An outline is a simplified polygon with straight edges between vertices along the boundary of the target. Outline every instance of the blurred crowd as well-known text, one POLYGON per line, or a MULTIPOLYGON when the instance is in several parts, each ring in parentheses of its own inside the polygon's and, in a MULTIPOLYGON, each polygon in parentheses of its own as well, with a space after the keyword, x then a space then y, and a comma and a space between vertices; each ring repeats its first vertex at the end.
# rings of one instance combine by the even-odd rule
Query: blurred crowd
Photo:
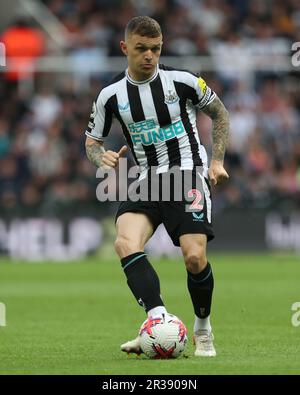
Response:
MULTIPOLYGON (((216 212, 232 208, 256 207, 265 209, 283 206, 300 206, 300 84, 299 69, 273 71, 271 62, 272 56, 281 55, 291 59, 291 44, 300 37, 300 2, 296 0, 251 1, 246 0, 77 0, 44 0, 45 5, 54 13, 70 34, 65 52, 74 56, 82 56, 87 63, 95 52, 105 57, 120 56, 119 42, 123 37, 124 26, 132 16, 146 14, 158 20, 162 27, 164 36, 163 54, 171 56, 209 56, 215 64, 215 71, 206 72, 202 75, 224 102, 230 112, 231 130, 226 157, 226 167, 230 175, 230 182, 214 190, 214 203, 216 212), (256 55, 264 54, 270 61, 269 69, 253 70, 247 67, 256 55), (236 67, 234 73, 231 67, 233 63, 236 67)), ((30 96, 21 94, 16 78, 2 73, 0 77, 0 204, 2 212, 38 213, 64 212, 69 209, 98 209, 100 205, 95 197, 98 181, 95 176, 95 170, 86 158, 84 145, 86 128, 93 101, 102 87, 113 76, 99 72, 90 79, 88 89, 84 91, 75 90, 71 78, 60 79, 54 75, 44 74, 36 75, 34 90, 30 96)), ((211 149, 211 121, 201 112, 198 117, 200 136, 209 154, 211 149)), ((124 142, 119 125, 113 125, 108 142, 108 147, 117 150, 124 142)), ((47 44, 40 53, 48 51, 47 44)))

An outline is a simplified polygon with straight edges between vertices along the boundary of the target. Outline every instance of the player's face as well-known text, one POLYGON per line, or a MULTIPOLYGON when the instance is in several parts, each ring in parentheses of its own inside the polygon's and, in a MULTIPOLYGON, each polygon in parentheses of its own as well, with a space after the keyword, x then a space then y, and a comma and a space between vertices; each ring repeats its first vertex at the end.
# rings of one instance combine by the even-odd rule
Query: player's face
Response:
POLYGON ((142 36, 135 34, 133 34, 127 37, 126 42, 121 41, 120 45, 123 52, 127 57, 129 69, 129 73, 130 73, 133 79, 140 80, 144 80, 150 77, 155 73, 156 67, 158 63, 161 52, 162 46, 162 36, 155 38, 148 37, 142 36))

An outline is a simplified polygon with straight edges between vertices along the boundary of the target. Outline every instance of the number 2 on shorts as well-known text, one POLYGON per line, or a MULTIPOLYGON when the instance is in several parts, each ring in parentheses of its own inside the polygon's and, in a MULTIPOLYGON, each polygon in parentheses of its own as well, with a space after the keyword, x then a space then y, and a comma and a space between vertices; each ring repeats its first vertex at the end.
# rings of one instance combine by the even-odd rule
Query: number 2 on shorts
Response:
POLYGON ((190 210, 201 210, 203 209, 203 205, 198 203, 201 201, 202 197, 202 196, 201 192, 197 189, 192 189, 188 191, 188 197, 190 198, 194 196, 196 197, 189 207, 190 210))

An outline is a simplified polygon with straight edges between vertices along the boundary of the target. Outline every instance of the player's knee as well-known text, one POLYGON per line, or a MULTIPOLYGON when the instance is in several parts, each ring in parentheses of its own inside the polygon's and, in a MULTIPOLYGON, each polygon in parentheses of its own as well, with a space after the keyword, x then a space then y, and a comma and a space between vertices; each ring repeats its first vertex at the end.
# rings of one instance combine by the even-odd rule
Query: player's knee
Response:
POLYGON ((116 240, 114 245, 116 253, 117 253, 120 258, 123 258, 133 253, 141 251, 141 247, 134 241, 128 238, 122 236, 118 236, 116 240))
POLYGON ((204 269, 207 264, 207 260, 206 255, 204 251, 198 249, 197 251, 192 251, 185 255, 185 263, 187 270, 191 273, 195 274, 199 273, 204 269))
POLYGON ((119 256, 121 258, 129 255, 131 253, 127 253, 130 249, 130 240, 124 237, 119 236, 115 241, 114 247, 116 252, 119 256))

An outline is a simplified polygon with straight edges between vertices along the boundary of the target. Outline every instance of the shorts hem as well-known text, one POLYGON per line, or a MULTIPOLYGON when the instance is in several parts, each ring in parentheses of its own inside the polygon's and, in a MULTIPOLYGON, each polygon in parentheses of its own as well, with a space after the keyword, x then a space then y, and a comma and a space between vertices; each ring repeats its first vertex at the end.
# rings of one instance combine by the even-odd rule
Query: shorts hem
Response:
POLYGON ((187 234, 202 234, 207 236, 207 243, 215 238, 215 236, 212 232, 208 232, 196 230, 187 230, 189 231, 184 231, 177 233, 175 237, 170 236, 173 242, 174 246, 180 247, 180 243, 179 240, 180 236, 187 234))
POLYGON ((116 213, 115 218, 115 225, 116 223, 118 218, 122 215, 126 213, 140 213, 145 215, 150 221, 153 226, 153 233, 154 233, 159 225, 160 225, 152 216, 145 212, 145 210, 141 209, 133 209, 129 208, 127 211, 126 209, 116 213))

